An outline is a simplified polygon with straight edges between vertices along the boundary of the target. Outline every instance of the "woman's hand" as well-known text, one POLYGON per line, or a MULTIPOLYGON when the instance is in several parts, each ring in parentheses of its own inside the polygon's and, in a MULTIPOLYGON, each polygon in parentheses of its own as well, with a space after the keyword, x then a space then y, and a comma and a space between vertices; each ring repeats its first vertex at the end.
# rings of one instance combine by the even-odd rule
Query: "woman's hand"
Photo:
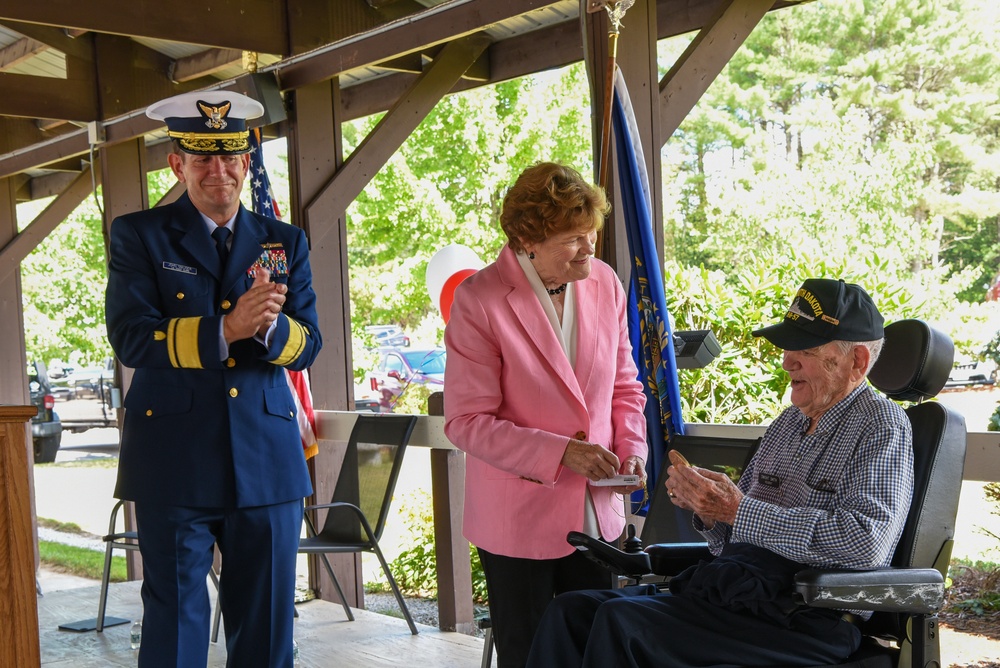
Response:
POLYGON ((568 443, 561 461, 562 465, 587 478, 595 481, 612 477, 617 474, 619 467, 618 457, 612 452, 601 445, 571 438, 568 443))
POLYGON ((644 461, 639 456, 631 455, 624 460, 619 470, 620 475, 635 475, 639 476, 638 484, 629 486, 618 486, 610 488, 613 492, 625 495, 645 488, 647 480, 644 461))

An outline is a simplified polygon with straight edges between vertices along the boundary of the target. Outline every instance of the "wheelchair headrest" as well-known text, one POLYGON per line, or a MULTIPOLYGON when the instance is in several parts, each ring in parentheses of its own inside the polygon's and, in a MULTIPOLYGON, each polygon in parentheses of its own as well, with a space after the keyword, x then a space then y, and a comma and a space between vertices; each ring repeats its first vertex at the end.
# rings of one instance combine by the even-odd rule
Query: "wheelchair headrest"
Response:
POLYGON ((890 398, 899 401, 918 401, 933 397, 943 388, 953 368, 954 346, 950 338, 945 334, 916 319, 908 319, 894 322, 885 327, 885 342, 879 358, 868 374, 871 384, 890 398))

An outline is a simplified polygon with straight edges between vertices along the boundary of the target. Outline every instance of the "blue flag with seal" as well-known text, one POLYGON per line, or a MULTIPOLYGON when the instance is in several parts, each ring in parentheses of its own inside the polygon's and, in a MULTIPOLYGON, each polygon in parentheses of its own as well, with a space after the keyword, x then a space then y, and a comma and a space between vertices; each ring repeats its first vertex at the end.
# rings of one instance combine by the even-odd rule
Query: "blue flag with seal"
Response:
MULTIPOLYGON (((666 305, 661 264, 653 235, 649 183, 632 107, 620 70, 616 69, 614 102, 612 115, 623 216, 632 263, 628 294, 627 320, 633 355, 646 396, 646 416, 648 453, 646 468, 648 490, 661 483, 657 477, 666 458, 667 447, 672 434, 684 434, 672 330, 666 305)), ((643 516, 648 508, 648 501, 641 492, 635 492, 632 498, 635 513, 643 516)))

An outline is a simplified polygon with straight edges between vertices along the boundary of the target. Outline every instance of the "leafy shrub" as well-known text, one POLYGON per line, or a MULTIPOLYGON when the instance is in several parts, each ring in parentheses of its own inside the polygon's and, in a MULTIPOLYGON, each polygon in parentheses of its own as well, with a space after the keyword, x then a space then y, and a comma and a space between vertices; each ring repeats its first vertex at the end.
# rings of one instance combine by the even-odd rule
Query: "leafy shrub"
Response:
MULTIPOLYGON (((405 542, 409 547, 403 551, 390 563, 390 567, 402 592, 406 595, 430 598, 437 598, 436 555, 434 532, 433 510, 431 496, 425 492, 416 492, 403 503, 403 522, 407 529, 408 537, 405 542)), ((477 603, 484 604, 487 600, 485 577, 477 550, 470 545, 473 599, 477 603)), ((388 583, 375 581, 371 588, 379 587, 380 592, 388 589, 388 583)))
POLYGON ((754 329, 780 321, 783 317, 794 292, 806 277, 840 277, 863 286, 873 297, 887 321, 920 316, 926 304, 912 296, 909 285, 879 277, 892 276, 879 257, 865 257, 863 261, 825 262, 803 255, 790 261, 760 262, 758 268, 738 275, 668 262, 665 268, 665 293, 675 330, 712 330, 721 347, 720 355, 705 368, 678 370, 684 421, 739 424, 759 424, 769 422, 786 404, 784 397, 788 384, 787 374, 781 369, 782 352, 762 338, 751 336, 754 329))

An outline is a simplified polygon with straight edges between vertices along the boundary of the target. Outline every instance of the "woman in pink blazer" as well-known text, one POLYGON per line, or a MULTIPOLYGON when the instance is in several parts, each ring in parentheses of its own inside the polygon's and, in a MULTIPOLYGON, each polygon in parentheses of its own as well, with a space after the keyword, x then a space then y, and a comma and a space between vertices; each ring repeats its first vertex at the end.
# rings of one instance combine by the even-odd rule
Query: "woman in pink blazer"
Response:
POLYGON ((645 485, 646 430, 643 397, 626 330, 626 296, 613 269, 594 258, 596 234, 609 208, 604 191, 586 182, 575 170, 553 163, 540 163, 523 172, 505 197, 500 223, 509 240, 495 262, 467 279, 457 288, 445 337, 448 354, 445 389, 445 433, 452 443, 467 453, 464 535, 479 551, 486 576, 492 624, 500 668, 524 666, 537 623, 549 601, 561 591, 610 587, 611 575, 566 543, 567 532, 580 531, 611 541, 618 538, 625 524, 623 495, 645 485), (639 485, 611 487, 591 485, 619 474, 639 475, 639 485))

